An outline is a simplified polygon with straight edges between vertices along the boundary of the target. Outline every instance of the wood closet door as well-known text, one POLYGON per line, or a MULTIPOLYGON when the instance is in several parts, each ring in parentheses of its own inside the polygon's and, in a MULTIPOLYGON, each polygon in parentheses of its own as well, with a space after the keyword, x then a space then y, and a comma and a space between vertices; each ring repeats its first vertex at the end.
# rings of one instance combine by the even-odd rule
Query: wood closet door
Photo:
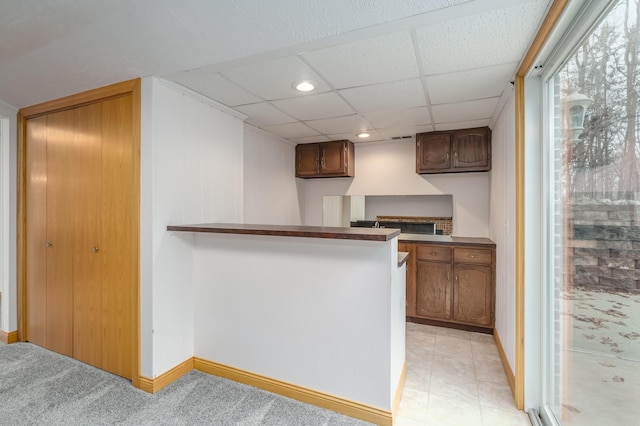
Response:
POLYGON ((73 216, 74 221, 73 282, 73 311, 74 315, 73 328, 74 358, 102 369, 102 268, 101 255, 102 163, 101 155, 102 137, 102 103, 97 103, 75 109, 75 139, 72 151, 75 177, 71 183, 76 200, 73 216))
POLYGON ((73 260, 75 202, 72 185, 75 180, 83 178, 78 173, 77 166, 72 159, 75 142, 74 119, 74 110, 68 110, 47 115, 46 168, 46 281, 47 304, 46 309, 47 339, 46 348, 68 356, 73 356, 73 260))
POLYGON ((136 212, 134 185, 133 178, 135 171, 134 166, 132 110, 132 96, 128 95, 102 102, 102 246, 100 250, 102 265, 102 310, 103 314, 102 343, 102 368, 117 375, 131 379, 132 365, 132 325, 131 288, 137 281, 133 254, 137 247, 135 227, 137 219, 136 212))
POLYGON ((26 245, 25 267, 26 271, 26 300, 28 320, 26 322, 26 340, 42 347, 47 347, 47 273, 46 264, 47 252, 46 241, 47 237, 46 232, 47 155, 47 116, 41 116, 26 121, 26 142, 25 146, 26 156, 26 198, 25 202, 27 206, 25 223, 26 245))

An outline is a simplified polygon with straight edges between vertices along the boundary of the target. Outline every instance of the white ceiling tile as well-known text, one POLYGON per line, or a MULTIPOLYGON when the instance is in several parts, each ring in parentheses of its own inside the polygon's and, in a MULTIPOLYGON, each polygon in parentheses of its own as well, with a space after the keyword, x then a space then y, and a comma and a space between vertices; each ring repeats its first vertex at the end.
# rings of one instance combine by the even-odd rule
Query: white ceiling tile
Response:
POLYGON ((292 142, 299 143, 309 143, 324 142, 329 141, 332 139, 327 136, 323 135, 322 135, 317 136, 304 137, 296 138, 298 137, 290 138, 288 139, 292 141, 292 142))
POLYGON ((219 102, 230 107, 260 102, 262 99, 255 96, 226 79, 217 73, 205 72, 197 70, 184 72, 174 78, 175 81, 193 90, 219 102))
POLYGON ((427 107, 416 107, 418 108, 384 111, 368 112, 362 114, 373 127, 377 129, 404 126, 413 126, 429 124, 431 123, 430 113, 427 107))
POLYGON ((339 96, 333 92, 320 94, 275 101, 271 102, 278 108, 296 118, 302 120, 320 119, 354 114, 355 111, 339 96))
POLYGON ((345 133, 352 132, 353 135, 360 131, 370 130, 370 126, 364 118, 359 115, 355 114, 354 115, 320 120, 314 120, 305 122, 307 125, 321 133, 325 134, 334 133, 332 134, 341 133, 345 133))
POLYGON ((356 136, 353 132, 330 134, 328 135, 331 140, 342 140, 346 139, 351 141, 355 143, 364 142, 370 142, 379 141, 384 139, 377 131, 373 130, 366 131, 371 135, 367 138, 360 138, 356 136))
POLYGON ((513 78, 518 62, 510 63, 465 71, 445 74, 440 74, 426 77, 427 88, 429 93, 430 100, 432 104, 453 103, 463 101, 501 96, 506 84, 513 78))
POLYGON ((547 7, 547 1, 526 2, 512 7, 494 9, 485 13, 445 21, 416 30, 418 48, 422 58, 424 73, 428 75, 446 73, 497 64, 501 64, 520 60, 534 36, 547 7))
POLYGON ((238 111, 239 111, 248 116, 246 120, 248 123, 258 127, 287 123, 295 122, 296 120, 288 115, 279 110, 269 103, 267 102, 253 104, 240 106, 233 108, 238 111))
POLYGON ((421 126, 409 126, 380 129, 377 131, 386 139, 391 139, 397 137, 401 137, 410 136, 415 137, 415 133, 420 133, 433 131, 434 129, 432 125, 423 125, 421 126))
POLYGON ((426 105, 424 93, 421 82, 418 78, 409 80, 345 89, 337 91, 358 111, 362 113, 366 112, 413 108, 426 105))
POLYGON ((287 139, 314 136, 319 136, 320 134, 303 123, 297 122, 296 123, 280 124, 279 125, 267 126, 262 127, 262 129, 268 132, 287 139))
POLYGON ((490 119, 500 99, 500 97, 492 98, 455 103, 451 104, 435 105, 432 109, 435 123, 443 123, 474 120, 485 119, 490 119))
POLYGON ((452 130, 472 128, 488 126, 491 119, 483 119, 481 120, 463 121, 447 123, 435 124, 435 130, 440 131, 452 130))
POLYGON ((327 80, 333 87, 338 89, 414 78, 419 76, 418 67, 410 32, 406 31, 357 41, 319 50, 309 52, 302 55, 305 60, 327 80))
POLYGON ((288 57, 262 62, 252 65, 235 68, 222 72, 224 76, 248 91, 266 100, 272 100, 290 98, 298 96, 308 96, 310 93, 299 92, 292 85, 301 80, 313 80, 316 84, 315 94, 330 91, 329 86, 312 70, 296 56, 288 56, 288 57))

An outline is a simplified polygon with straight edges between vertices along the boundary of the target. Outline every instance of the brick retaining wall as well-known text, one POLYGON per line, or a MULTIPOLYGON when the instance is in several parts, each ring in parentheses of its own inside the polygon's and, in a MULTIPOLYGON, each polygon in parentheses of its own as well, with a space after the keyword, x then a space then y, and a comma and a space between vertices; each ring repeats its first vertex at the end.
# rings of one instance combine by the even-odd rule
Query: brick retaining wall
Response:
POLYGON ((640 207, 634 204, 626 205, 598 204, 574 204, 572 208, 573 218, 573 240, 571 244, 569 261, 573 272, 573 285, 589 288, 610 291, 618 291, 634 293, 640 293, 640 207))

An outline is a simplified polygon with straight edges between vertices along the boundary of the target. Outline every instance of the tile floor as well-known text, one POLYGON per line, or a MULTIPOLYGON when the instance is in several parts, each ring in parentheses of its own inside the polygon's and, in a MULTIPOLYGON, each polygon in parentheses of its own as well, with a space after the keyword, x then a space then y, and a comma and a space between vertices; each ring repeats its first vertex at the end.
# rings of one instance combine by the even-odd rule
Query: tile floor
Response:
POLYGON ((531 425, 527 414, 516 408, 492 335, 475 333, 446 328, 407 323, 406 344, 407 375, 395 426, 454 426, 458 425, 471 426, 531 425))

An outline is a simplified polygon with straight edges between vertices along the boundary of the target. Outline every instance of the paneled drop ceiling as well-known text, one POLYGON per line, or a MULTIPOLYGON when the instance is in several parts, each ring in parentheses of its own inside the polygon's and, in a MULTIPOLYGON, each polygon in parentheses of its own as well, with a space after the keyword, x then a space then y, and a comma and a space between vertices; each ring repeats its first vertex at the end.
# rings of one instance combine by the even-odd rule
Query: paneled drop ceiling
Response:
POLYGON ((367 141, 387 140, 426 131, 492 125, 511 90, 511 81, 549 6, 550 0, 276 0, 269 2, 253 0, 28 0, 3 2, 0 12, 0 100, 19 108, 123 80, 154 75, 180 84, 247 115, 247 123, 297 143, 344 139, 360 142, 356 134, 364 130, 371 134, 367 141), (317 89, 308 93, 297 92, 292 84, 304 79, 315 81, 317 89))

